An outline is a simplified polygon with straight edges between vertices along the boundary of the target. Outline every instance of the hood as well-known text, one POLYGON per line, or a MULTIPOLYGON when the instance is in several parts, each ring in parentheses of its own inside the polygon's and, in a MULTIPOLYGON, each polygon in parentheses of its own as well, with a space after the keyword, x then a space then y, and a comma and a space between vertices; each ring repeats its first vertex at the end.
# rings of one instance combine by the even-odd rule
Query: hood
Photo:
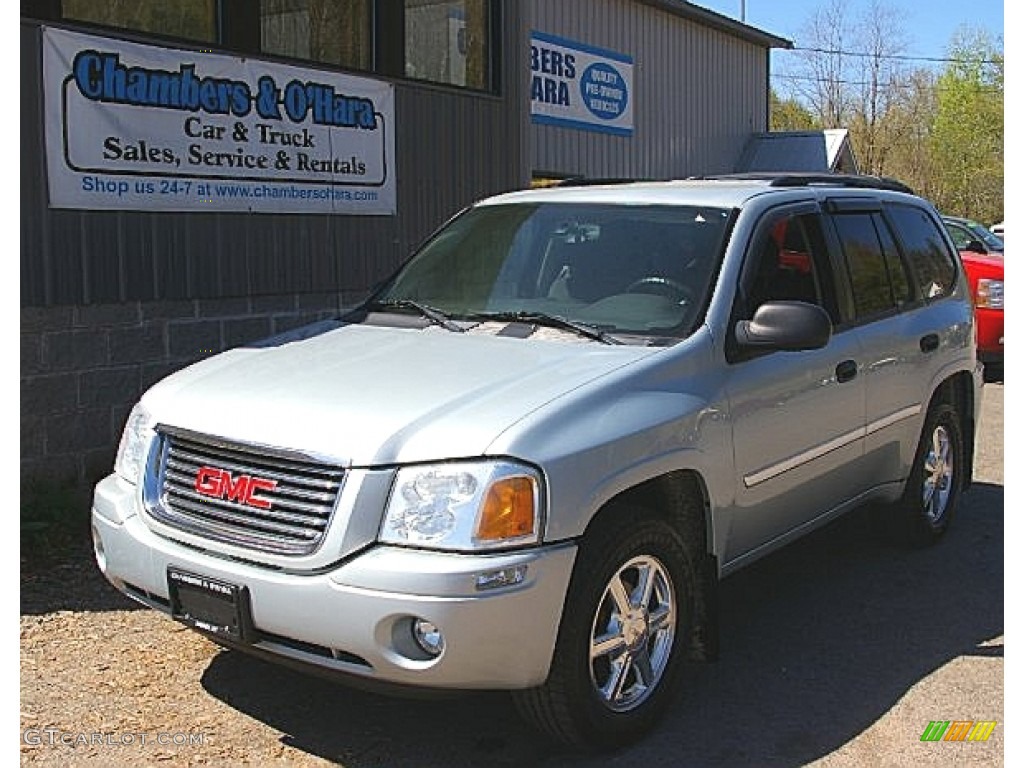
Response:
POLYGON ((142 400, 157 423, 231 440, 305 452, 353 466, 372 466, 484 455, 499 434, 541 406, 586 383, 651 354, 657 349, 625 345, 613 346, 584 341, 543 341, 452 332, 436 327, 420 329, 334 324, 331 329, 314 335, 291 334, 256 345, 234 349, 186 368, 152 387, 142 400))
POLYGON ((995 253, 981 254, 969 251, 960 251, 961 259, 965 266, 969 268, 972 264, 1002 270, 1004 266, 1004 257, 1002 252, 995 253))

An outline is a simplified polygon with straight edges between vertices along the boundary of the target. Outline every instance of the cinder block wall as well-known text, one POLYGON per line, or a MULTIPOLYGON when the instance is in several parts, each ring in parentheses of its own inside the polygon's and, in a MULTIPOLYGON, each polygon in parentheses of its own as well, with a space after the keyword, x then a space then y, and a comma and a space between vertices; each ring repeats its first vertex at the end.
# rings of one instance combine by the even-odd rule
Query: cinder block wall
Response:
POLYGON ((174 371, 218 352, 336 315, 362 297, 330 293, 232 298, 21 308, 21 478, 24 485, 56 477, 85 487, 111 471, 120 435, 130 409, 148 387, 174 371))

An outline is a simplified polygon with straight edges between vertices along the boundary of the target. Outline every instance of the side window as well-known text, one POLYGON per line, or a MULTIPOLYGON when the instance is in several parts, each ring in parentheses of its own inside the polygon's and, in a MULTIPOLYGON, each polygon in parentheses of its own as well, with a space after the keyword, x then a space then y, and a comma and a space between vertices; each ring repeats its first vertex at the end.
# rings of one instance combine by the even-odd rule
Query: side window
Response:
POLYGON ((822 306, 836 323, 838 318, 820 219, 818 213, 802 213, 776 215, 762 222, 754 241, 749 263, 744 272, 745 308, 741 313, 749 319, 760 305, 770 301, 800 301, 822 306))
POLYGON ((947 223, 946 227, 956 247, 960 250, 965 250, 968 244, 972 238, 966 229, 956 224, 951 223, 947 223))
POLYGON ((899 239, 911 268, 921 296, 926 300, 942 297, 952 290, 957 274, 954 255, 949 249, 937 225, 924 210, 912 206, 892 204, 887 209, 896 226, 899 239))
POLYGON ((894 303, 897 307, 901 308, 912 301, 912 291, 906 265, 900 256, 893 234, 884 218, 879 215, 874 215, 873 220, 880 239, 889 277, 892 287, 894 303))
POLYGON ((855 316, 860 319, 888 312, 905 304, 910 299, 910 287, 891 235, 878 214, 866 212, 836 214, 833 218, 840 242, 853 296, 855 316))

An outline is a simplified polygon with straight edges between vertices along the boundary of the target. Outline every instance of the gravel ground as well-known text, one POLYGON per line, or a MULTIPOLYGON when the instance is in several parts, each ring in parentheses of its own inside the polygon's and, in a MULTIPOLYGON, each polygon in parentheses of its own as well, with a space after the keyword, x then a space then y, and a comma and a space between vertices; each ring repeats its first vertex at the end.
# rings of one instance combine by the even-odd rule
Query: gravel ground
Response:
POLYGON ((89 550, 83 550, 78 558, 60 565, 48 574, 23 574, 21 632, 21 762, 41 766, 94 766, 191 765, 382 766, 415 764, 423 742, 437 748, 439 729, 470 728, 456 760, 444 760, 446 766, 534 764, 542 756, 529 747, 534 738, 524 730, 504 695, 484 694, 438 700, 399 700, 356 692, 221 648, 157 613, 134 605, 106 584, 93 564, 89 550), (488 720, 497 715, 497 728, 488 720))
POLYGON ((880 539, 869 511, 850 516, 725 581, 722 592, 723 651, 720 663, 686 669, 685 690, 661 726, 638 746, 596 760, 561 753, 525 728, 503 694, 479 694, 439 700, 392 699, 358 692, 220 648, 153 611, 137 607, 102 580, 86 545, 62 562, 31 566, 21 561, 21 762, 30 766, 252 765, 376 767, 577 766, 833 766, 1003 765, 1003 588, 1002 387, 987 386, 977 487, 967 497, 954 530, 938 547, 908 553, 880 539), (918 739, 929 719, 998 719, 992 739, 984 744, 922 744, 918 739))

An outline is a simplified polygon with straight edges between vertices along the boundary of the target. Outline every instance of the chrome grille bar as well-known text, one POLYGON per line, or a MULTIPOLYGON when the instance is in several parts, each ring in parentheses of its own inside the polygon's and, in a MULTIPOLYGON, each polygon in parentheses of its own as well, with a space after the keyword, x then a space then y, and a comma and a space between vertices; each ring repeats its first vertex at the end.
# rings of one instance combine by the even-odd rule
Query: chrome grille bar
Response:
POLYGON ((272 449, 229 442, 160 427, 162 444, 155 483, 146 485, 155 491, 147 496, 147 511, 159 521, 189 533, 251 549, 289 555, 310 554, 319 546, 329 525, 345 476, 343 467, 272 449), (257 493, 250 493, 253 482, 258 482, 257 493))

